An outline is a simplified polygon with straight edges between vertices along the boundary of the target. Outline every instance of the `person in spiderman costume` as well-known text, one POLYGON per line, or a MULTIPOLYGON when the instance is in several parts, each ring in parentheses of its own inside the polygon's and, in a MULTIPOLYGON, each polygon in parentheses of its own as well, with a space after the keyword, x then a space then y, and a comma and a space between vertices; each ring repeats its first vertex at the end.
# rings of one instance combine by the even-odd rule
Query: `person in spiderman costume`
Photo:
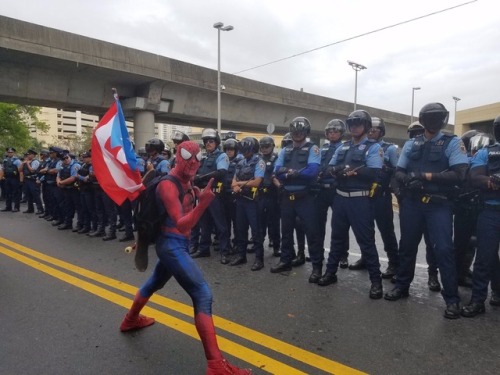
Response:
POLYGON ((169 174, 178 179, 185 191, 183 202, 179 201, 179 192, 174 182, 167 180, 162 181, 158 184, 156 194, 169 216, 162 225, 162 232, 156 243, 156 251, 159 259, 152 275, 137 292, 132 305, 119 328, 123 332, 144 328, 153 324, 155 319, 139 314, 154 292, 162 288, 172 276, 177 280, 193 301, 195 325, 203 345, 208 364, 206 375, 251 375, 251 370, 237 368, 224 359, 218 347, 212 315, 212 293, 200 269, 188 254, 190 232, 203 213, 215 196, 211 189, 213 178, 203 191, 191 186, 191 180, 195 176, 200 164, 201 154, 199 145, 192 141, 185 141, 178 146, 176 164, 169 174), (193 191, 199 202, 194 209, 194 198, 193 191))

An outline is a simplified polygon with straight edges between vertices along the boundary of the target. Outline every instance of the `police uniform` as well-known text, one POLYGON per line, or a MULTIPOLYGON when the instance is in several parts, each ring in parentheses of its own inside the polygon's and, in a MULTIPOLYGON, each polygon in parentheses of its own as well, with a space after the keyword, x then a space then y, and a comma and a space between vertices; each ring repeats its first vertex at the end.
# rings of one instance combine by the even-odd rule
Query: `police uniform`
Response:
MULTIPOLYGON (((227 225, 227 229, 230 236, 233 231, 236 235, 236 204, 235 197, 232 192, 231 184, 236 171, 236 167, 238 163, 242 160, 243 156, 240 154, 236 154, 234 157, 229 159, 229 163, 227 173, 226 173, 223 185, 224 189, 224 193, 222 197, 225 214, 227 225)), ((195 244, 197 249, 198 245, 199 244, 195 244)))
POLYGON ((428 231, 429 239, 433 246, 440 273, 443 286, 442 294, 447 306, 445 317, 456 318, 455 308, 460 300, 458 293, 457 279, 454 250, 452 240, 452 202, 450 198, 456 187, 424 179, 424 173, 431 173, 437 176, 453 168, 457 169, 468 165, 468 161, 462 141, 454 136, 446 135, 439 131, 432 139, 426 139, 423 134, 406 142, 399 159, 397 174, 401 173, 409 179, 403 188, 403 195, 400 206, 401 239, 400 246, 400 264, 397 275, 396 288, 386 295, 386 299, 394 300, 408 295, 408 290, 414 277, 416 255, 425 227, 428 231), (422 181, 415 185, 413 176, 417 176, 422 181))
POLYGON ((396 272, 399 263, 398 248, 398 244, 395 233, 394 226, 394 215, 392 201, 392 191, 390 187, 391 179, 397 166, 398 158, 397 148, 394 144, 383 141, 379 142, 384 153, 384 162, 380 176, 379 186, 374 198, 375 210, 375 221, 382 238, 384 245, 384 249, 388 258, 388 268, 386 272, 381 275, 385 278, 391 278, 396 272))
POLYGON ((471 161, 471 177, 473 185, 481 189, 481 194, 484 205, 478 216, 477 229, 477 252, 473 269, 472 293, 469 305, 465 306, 462 311, 462 316, 471 317, 485 311, 484 305, 488 292, 488 284, 491 280, 492 295, 496 297, 496 302, 492 297, 491 304, 498 305, 500 294, 500 264, 499 257, 500 235, 500 183, 494 188, 486 185, 484 180, 485 176, 500 175, 500 143, 496 142, 493 146, 480 149, 471 161))
MULTIPOLYGON (((315 201, 317 212, 318 224, 320 232, 320 236, 323 247, 326 233, 326 228, 328 213, 328 209, 331 208, 333 213, 334 205, 335 190, 337 182, 334 176, 327 174, 327 170, 332 159, 337 149, 342 146, 343 142, 340 140, 336 142, 325 143, 321 149, 321 167, 316 186, 318 192, 315 201)), ((343 261, 347 261, 349 246, 349 236, 347 236, 344 246, 344 255, 342 258, 343 261)), ((324 247, 321 255, 324 257, 324 247)))
MULTIPOLYGON (((39 160, 35 159, 28 159, 23 162, 22 167, 22 175, 25 194, 26 199, 27 203, 27 210, 23 211, 25 213, 34 213, 34 204, 37 208, 37 214, 42 214, 44 212, 40 194, 40 185, 37 181, 38 174, 37 173, 39 169, 40 165, 39 160)), ((28 150, 28 155, 36 155, 37 153, 32 150, 28 150)))
MULTIPOLYGON (((210 246, 212 242, 212 237, 213 227, 215 227, 222 257, 228 256, 230 251, 230 234, 228 231, 223 202, 220 194, 216 194, 216 196, 202 216, 199 223, 200 227, 200 241, 198 251, 192 254, 193 258, 208 256, 210 255, 210 246)), ((208 154, 202 159, 200 167, 195 178, 195 185, 201 189, 205 188, 211 177, 215 176, 217 172, 221 173, 221 177, 215 178, 212 187, 215 192, 221 192, 225 174, 229 166, 229 160, 226 154, 217 148, 208 154)))
POLYGON ((281 253, 280 262, 270 270, 275 273, 291 269, 292 261, 295 257, 295 252, 293 246, 293 236, 297 215, 303 225, 309 247, 310 256, 313 267, 313 273, 310 278, 309 282, 317 282, 322 269, 322 245, 317 220, 316 207, 314 203, 314 197, 310 190, 311 185, 316 181, 319 170, 321 159, 319 148, 311 142, 305 140, 297 147, 290 145, 281 150, 276 161, 275 174, 282 184, 280 195, 281 217, 281 253), (289 175, 289 171, 293 171, 294 175, 289 175))
POLYGON ((273 182, 275 164, 278 157, 279 156, 274 152, 267 155, 260 155, 265 165, 265 171, 259 194, 258 204, 259 208, 259 220, 261 227, 261 232, 264 239, 268 231, 269 243, 272 244, 274 256, 279 256, 281 243, 280 224, 280 207, 278 203, 278 190, 276 186, 273 182))
MULTIPOLYGON (((68 184, 59 184, 59 188, 60 188, 64 198, 63 200, 64 214, 64 223, 57 228, 62 230, 67 229, 73 229, 73 220, 75 213, 80 211, 80 199, 78 189, 76 183, 78 172, 80 168, 80 164, 72 158, 69 164, 63 162, 58 174, 59 183, 72 177, 73 181, 68 184)), ((81 229, 81 223, 77 223, 78 230, 81 229)), ((62 158, 71 157, 66 155, 62 158)))
MULTIPOLYGON (((248 228, 250 227, 254 245, 255 255, 255 262, 251 269, 255 271, 263 268, 263 241, 262 228, 259 222, 259 212, 257 200, 259 187, 252 187, 242 186, 240 192, 236 194, 236 236, 235 236, 238 254, 237 258, 230 265, 234 265, 246 263, 246 259, 248 228)), ((256 178, 264 178, 265 170, 265 163, 258 154, 254 154, 248 159, 242 158, 236 167, 234 181, 250 181, 256 178)))
POLYGON ((81 223, 82 227, 78 231, 79 234, 89 233, 93 227, 96 227, 97 219, 95 208, 94 190, 89 175, 90 174, 91 162, 83 163, 78 171, 77 180, 80 194, 81 216, 81 223))
MULTIPOLYGON (((3 160, 3 171, 5 180, 4 184, 6 207, 1 211, 7 211, 18 212, 20 208, 20 202, 21 198, 20 185, 19 168, 21 165, 21 160, 14 155, 8 156, 3 160)), ((7 148, 7 152, 14 152, 17 151, 13 148, 7 148)))
MULTIPOLYGON (((324 277, 320 280, 319 285, 327 284, 323 280, 328 279, 335 275, 340 261, 345 254, 345 242, 351 227, 354 233, 367 269, 372 285, 381 285, 380 263, 375 243, 374 218, 374 201, 371 197, 373 184, 377 180, 383 164, 383 151, 380 145, 364 136, 358 142, 348 141, 338 148, 329 165, 341 170, 347 166, 351 169, 360 168, 355 176, 342 177, 342 171, 337 177, 337 187, 332 215, 331 249, 324 277), (360 172, 366 170, 367 175, 360 172)), ((380 292, 374 294, 371 289, 370 298, 381 298, 380 292)))
POLYGON ((38 217, 47 219, 50 215, 47 206, 48 199, 49 201, 46 181, 46 177, 47 167, 50 162, 49 153, 49 149, 43 149, 39 152, 41 157, 40 164, 37 171, 37 179, 40 183, 41 195, 44 207, 44 214, 38 217))
POLYGON ((45 203, 45 209, 49 212, 50 216, 46 220, 53 220, 53 226, 63 224, 64 214, 64 206, 59 204, 63 199, 62 193, 56 183, 57 176, 62 164, 60 157, 63 150, 58 147, 54 146, 49 148, 49 152, 51 155, 50 161, 47 165, 47 171, 45 175, 45 180, 47 191, 47 200, 45 203))

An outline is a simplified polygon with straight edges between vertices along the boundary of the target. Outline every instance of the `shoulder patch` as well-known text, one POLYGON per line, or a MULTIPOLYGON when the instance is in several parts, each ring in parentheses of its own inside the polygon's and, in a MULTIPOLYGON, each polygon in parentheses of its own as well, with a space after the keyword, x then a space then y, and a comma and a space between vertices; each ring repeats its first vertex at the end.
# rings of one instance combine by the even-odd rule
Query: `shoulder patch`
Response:
POLYGON ((460 142, 460 150, 462 154, 466 154, 467 152, 465 145, 461 139, 460 142))

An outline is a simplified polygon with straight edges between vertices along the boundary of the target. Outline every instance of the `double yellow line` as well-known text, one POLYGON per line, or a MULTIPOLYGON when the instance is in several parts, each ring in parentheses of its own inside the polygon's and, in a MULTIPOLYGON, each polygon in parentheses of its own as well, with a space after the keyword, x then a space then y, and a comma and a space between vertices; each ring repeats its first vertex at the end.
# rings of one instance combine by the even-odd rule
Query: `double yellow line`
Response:
MULTIPOLYGON (((131 304, 131 299, 98 285, 98 283, 133 296, 138 288, 122 282, 43 254, 4 238, 0 236, 0 244, 7 246, 12 249, 0 246, 1 253, 29 266, 104 299, 128 309, 131 304), (90 282, 72 275, 59 269, 61 269, 91 280, 90 282)), ((214 322, 219 331, 223 330, 282 355, 303 363, 329 374, 364 374, 363 372, 297 347, 254 330, 214 315, 214 322)), ((221 350, 267 372, 274 374, 299 375, 306 373, 252 349, 218 335, 218 343, 221 350)), ((177 318, 152 307, 146 306, 143 310, 145 314, 154 318, 157 322, 176 330, 193 338, 199 340, 199 336, 193 324, 177 318)), ((192 307, 159 295, 153 295, 150 302, 184 315, 193 317, 193 311, 192 307)))

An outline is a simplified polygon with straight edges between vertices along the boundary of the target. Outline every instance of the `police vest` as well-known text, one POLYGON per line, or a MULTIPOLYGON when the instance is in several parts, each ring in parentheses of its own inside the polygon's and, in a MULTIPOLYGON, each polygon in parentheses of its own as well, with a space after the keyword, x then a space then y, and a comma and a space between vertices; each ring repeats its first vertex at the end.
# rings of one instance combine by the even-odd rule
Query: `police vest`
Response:
MULTIPOLYGON (((67 179, 67 178, 71 177, 71 170, 74 165, 77 164, 73 159, 69 165, 64 165, 63 163, 63 166, 59 173, 60 179, 63 180, 67 179)), ((74 187, 74 183, 72 184, 63 186, 63 188, 70 188, 74 187)))
POLYGON ((235 174, 236 170, 236 166, 241 159, 236 156, 229 160, 228 170, 225 176, 225 180, 224 184, 226 191, 231 191, 232 189, 231 187, 233 178, 235 174))
POLYGON ((217 162, 216 164, 217 158, 222 154, 222 150, 216 149, 215 151, 207 155, 206 158, 202 159, 201 164, 196 174, 201 176, 217 170, 217 162))
MULTIPOLYGON (((338 152, 336 160, 337 165, 341 165, 348 166, 352 169, 363 166, 366 162, 366 156, 368 153, 370 148, 378 143, 367 140, 363 142, 355 145, 350 141, 344 143, 338 152)), ((358 176, 352 176, 348 178, 340 178, 337 180, 339 189, 345 191, 351 191, 370 190, 372 182, 364 180, 358 176)))
POLYGON ((11 157, 13 158, 8 158, 4 159, 3 163, 4 167, 4 176, 7 177, 18 177, 19 173, 18 174, 18 169, 14 164, 15 161, 18 160, 16 157, 11 157))
MULTIPOLYGON (((488 175, 496 174, 500 174, 500 142, 495 144, 487 147, 488 153, 488 159, 487 169, 488 175)), ((486 200, 496 200, 500 199, 500 190, 493 191, 495 190, 488 190, 483 192, 483 198, 486 200)))
POLYGON ((255 170, 260 158, 258 155, 253 155, 251 159, 247 162, 245 158, 241 160, 236 167, 236 171, 235 175, 238 181, 247 181, 252 179, 255 175, 255 170))
POLYGON ((275 163, 277 159, 277 154, 273 153, 267 160, 264 156, 263 159, 265 163, 265 172, 262 184, 263 187, 268 187, 266 188, 272 187, 274 186, 272 180, 272 179, 274 172, 275 163))
POLYGON ((30 171, 26 163, 24 164, 23 165, 23 174, 25 178, 30 179, 34 178, 36 174, 36 170, 33 170, 33 172, 30 171))
MULTIPOLYGON (((47 173, 46 176, 45 181, 50 184, 55 183, 57 174, 51 174, 47 173)), ((49 160, 47 167, 48 170, 56 168, 59 161, 58 159, 53 159, 55 160, 49 160)))
MULTIPOLYGON (((310 149, 315 145, 311 142, 307 142, 299 148, 294 148, 293 145, 288 146, 285 148, 284 161, 284 167, 295 170, 301 170, 307 167, 310 151, 310 149)), ((290 185, 299 186, 308 186, 310 183, 310 181, 305 179, 298 178, 291 181, 287 178, 283 183, 284 186, 290 185)))
MULTIPOLYGON (((342 142, 340 140, 339 142, 326 144, 321 148, 321 169, 320 171, 324 174, 326 171, 333 156, 338 148, 342 146, 342 142)), ((319 179, 322 184, 333 184, 335 180, 334 176, 329 175, 328 177, 319 179)))
MULTIPOLYGON (((90 172, 91 163, 84 163, 81 167, 77 172, 78 175, 84 177, 89 176, 90 172)), ((78 183, 79 184, 81 188, 88 188, 91 183, 90 181, 85 182, 79 180, 78 183)))
MULTIPOLYGON (((455 135, 448 135, 444 134, 440 139, 435 142, 425 141, 424 135, 416 136, 408 157, 408 164, 406 168, 408 174, 412 172, 417 173, 440 173, 449 169, 449 160, 445 153, 445 151, 455 135)), ((446 186, 442 186, 431 181, 424 181, 424 191, 427 193, 448 193, 452 191, 454 187, 446 186)))

